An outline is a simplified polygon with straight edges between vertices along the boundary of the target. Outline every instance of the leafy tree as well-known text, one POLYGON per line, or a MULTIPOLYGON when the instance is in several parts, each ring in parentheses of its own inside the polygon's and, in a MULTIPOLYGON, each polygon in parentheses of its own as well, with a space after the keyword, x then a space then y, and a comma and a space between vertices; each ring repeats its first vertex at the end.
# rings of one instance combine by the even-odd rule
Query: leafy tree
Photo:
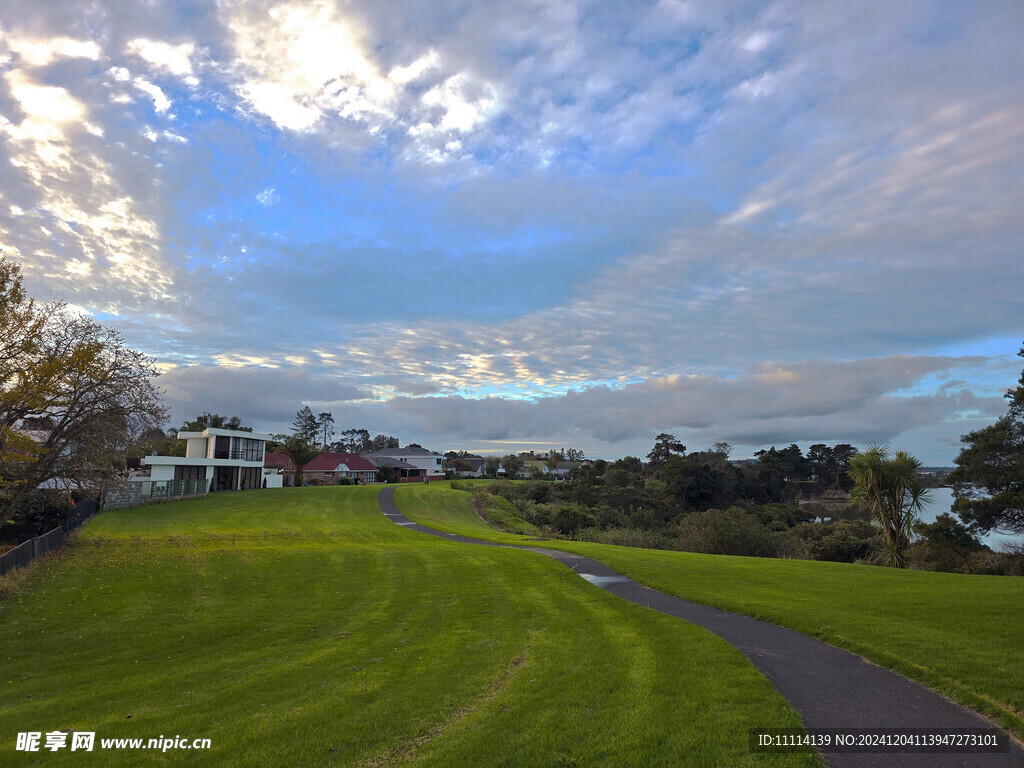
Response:
POLYGON ((855 484, 850 498, 870 511, 874 522, 880 529, 882 547, 881 562, 891 567, 906 568, 906 550, 909 545, 917 515, 928 497, 928 492, 919 473, 921 462, 904 451, 893 451, 883 446, 871 446, 858 454, 851 459, 849 473, 855 484))
POLYGON ((98 489, 123 474, 126 454, 141 452, 146 437, 162 424, 167 415, 152 381, 158 374, 144 354, 128 348, 116 331, 102 327, 90 319, 69 312, 62 303, 38 304, 25 295, 19 266, 0 257, 0 503, 9 517, 16 517, 21 504, 35 492, 39 484, 51 480, 98 489))
POLYGON ((680 520, 677 527, 677 546, 685 551, 704 553, 766 557, 792 555, 797 545, 787 533, 771 531, 760 522, 757 517, 738 507, 732 507, 726 510, 710 509, 687 515, 680 520))
POLYGON ((875 547, 877 539, 877 530, 868 521, 847 521, 843 520, 832 524, 806 523, 792 528, 792 534, 803 543, 807 554, 811 559, 817 560, 853 563, 860 560, 867 560, 875 547))
POLYGON ((758 503, 782 503, 790 501, 794 498, 796 492, 794 487, 789 483, 790 469, 784 464, 775 448, 773 446, 769 451, 757 451, 758 462, 747 468, 747 481, 749 485, 751 499, 758 503))
POLYGON ((808 470, 807 462, 802 453, 801 449, 795 444, 791 444, 790 446, 777 452, 777 456, 781 465, 785 470, 787 482, 794 483, 807 478, 808 470))
POLYGON ((492 456, 487 456, 484 460, 484 473, 488 476, 493 478, 496 477, 498 469, 501 464, 501 460, 499 458, 492 456))
POLYGON ((731 505, 736 499, 733 467, 729 466, 728 469, 679 455, 670 455, 656 468, 654 478, 664 483, 666 490, 679 504, 685 510, 704 510, 714 507, 723 509, 731 505))
POLYGON ((400 444, 398 438, 382 434, 378 434, 367 442, 366 452, 389 449, 398 449, 400 444))
POLYGON ((501 464, 505 471, 507 477, 515 478, 524 465, 522 458, 515 454, 510 454, 505 456, 501 460, 501 464))
POLYGON ((817 477, 820 482, 831 482, 836 487, 844 487, 847 491, 850 482, 848 474, 849 461, 857 452, 853 446, 848 444, 839 444, 833 447, 822 444, 815 444, 810 447, 807 454, 808 473, 817 477))
POLYGON ((340 452, 353 453, 364 453, 385 448, 398 448, 398 439, 389 439, 385 436, 379 435, 371 440, 369 432, 365 429, 352 428, 341 431, 341 439, 330 445, 332 449, 340 452), (380 446, 374 446, 379 440, 380 446))
POLYGON ((249 432, 253 431, 252 427, 244 426, 240 417, 236 416, 227 417, 216 414, 211 414, 205 413, 190 421, 185 421, 179 431, 202 431, 208 428, 218 428, 235 430, 249 432))
POLYGON ((285 455, 292 461, 295 466, 293 485, 299 488, 303 483, 303 468, 320 454, 320 450, 302 435, 294 435, 286 438, 280 450, 285 455))
POLYGON ((308 406, 303 406, 303 408, 297 411, 295 419, 292 424, 295 435, 299 436, 308 443, 312 443, 316 440, 319 430, 319 424, 316 417, 308 406))
POLYGON ((620 467, 634 475, 639 476, 643 473, 643 462, 637 457, 631 456, 627 456, 617 460, 611 465, 613 466, 620 467))
POLYGON ((330 443, 330 438, 334 433, 334 418, 330 412, 322 412, 317 416, 318 436, 322 436, 322 445, 326 448, 330 443))
POLYGON ((718 441, 711 446, 707 452, 719 455, 723 460, 727 460, 732 451, 732 447, 728 442, 722 441, 718 441))
POLYGON ((968 527, 947 513, 942 513, 931 523, 916 523, 915 532, 922 538, 921 547, 924 551, 922 559, 933 564, 940 570, 970 572, 972 556, 984 550, 984 545, 968 527))
POLYGON ((554 471, 560 462, 565 460, 564 453, 554 450, 549 452, 545 462, 549 470, 554 471))
POLYGON ((563 449, 562 453, 565 461, 580 462, 585 461, 585 455, 583 450, 572 448, 563 449))
MULTIPOLYGON (((963 436, 960 440, 966 445, 955 460, 957 468, 945 478, 953 487, 955 499, 953 506, 962 520, 984 531, 1000 531, 1016 534, 1024 534, 1024 370, 1018 386, 1008 391, 1005 396, 1009 402, 1008 412, 994 424, 963 436)), ((1018 355, 1024 358, 1024 345, 1018 355)))
POLYGON ((653 468, 663 463, 673 454, 685 454, 686 450, 686 446, 679 442, 673 435, 666 433, 661 433, 656 438, 655 444, 651 452, 647 453, 648 465, 653 468))
POLYGON ((379 481, 385 483, 394 483, 398 478, 398 472, 396 468, 388 465, 379 467, 378 476, 379 481))

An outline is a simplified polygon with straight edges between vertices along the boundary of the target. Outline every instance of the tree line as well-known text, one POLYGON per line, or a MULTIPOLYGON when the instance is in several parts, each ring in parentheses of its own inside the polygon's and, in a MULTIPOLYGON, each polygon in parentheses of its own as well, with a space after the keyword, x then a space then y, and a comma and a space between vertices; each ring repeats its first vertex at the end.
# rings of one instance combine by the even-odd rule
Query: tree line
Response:
MULTIPOLYGON (((488 486, 486 492, 504 497, 547 535, 608 543, 719 554, 804 558, 967 572, 1020 573, 1024 570, 1024 553, 995 554, 981 543, 979 535, 997 526, 993 519, 980 519, 962 510, 960 521, 945 513, 929 524, 917 519, 929 494, 919 461, 906 452, 873 445, 859 452, 847 444, 813 446, 805 457, 797 445, 758 452, 755 461, 729 462, 730 446, 721 442, 704 451, 691 452, 670 433, 659 434, 645 461, 631 456, 612 462, 599 461, 575 469, 569 482, 559 484, 531 481, 521 485, 503 481, 488 486), (849 491, 848 503, 832 507, 825 522, 822 505, 796 503, 803 484, 849 491)), ((963 438, 973 446, 957 460, 965 467, 978 437, 972 434, 963 438)), ((1004 529, 1015 524, 1014 511, 999 518, 1004 529)), ((988 513, 998 496, 987 495, 980 509, 988 513)))

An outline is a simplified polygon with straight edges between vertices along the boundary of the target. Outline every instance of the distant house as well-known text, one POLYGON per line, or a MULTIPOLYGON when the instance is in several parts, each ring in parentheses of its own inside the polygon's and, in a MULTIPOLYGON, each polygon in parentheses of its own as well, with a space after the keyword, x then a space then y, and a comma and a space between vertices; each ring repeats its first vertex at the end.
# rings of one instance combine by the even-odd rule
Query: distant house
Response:
POLYGON ((535 476, 545 477, 549 475, 551 471, 545 461, 537 459, 526 459, 517 474, 517 479, 529 479, 535 476))
POLYGON ((553 475, 556 480, 563 480, 568 479, 573 471, 578 468, 585 465, 590 466, 590 461, 560 461, 552 472, 553 475))
POLYGON ((453 459, 446 461, 443 466, 445 470, 450 470, 456 473, 457 477, 468 478, 476 478, 481 477, 484 473, 484 458, 466 457, 453 459))
POLYGON ((142 457, 141 464, 150 468, 149 476, 132 478, 138 480, 164 481, 185 480, 200 480, 215 490, 236 490, 262 488, 264 477, 265 444, 272 439, 272 435, 218 428, 207 428, 201 432, 183 431, 177 434, 178 440, 186 440, 186 455, 182 457, 150 455, 142 457))
POLYGON ((379 470, 389 467, 394 471, 394 477, 401 479, 413 478, 415 479, 422 478, 421 470, 414 465, 397 459, 393 459, 386 457, 379 457, 371 458, 365 456, 363 457, 375 464, 379 470))
POLYGON ((402 472, 401 477, 411 479, 428 479, 443 478, 444 474, 443 468, 444 456, 419 447, 407 447, 392 449, 382 449, 362 455, 379 467, 388 465, 398 468, 402 472), (401 461, 401 466, 392 463, 401 461))
POLYGON ((303 468, 303 475, 307 482, 318 481, 325 485, 335 484, 342 479, 349 479, 362 483, 373 483, 377 481, 378 467, 370 461, 356 454, 348 453, 336 453, 331 452, 322 454, 314 459, 303 468))

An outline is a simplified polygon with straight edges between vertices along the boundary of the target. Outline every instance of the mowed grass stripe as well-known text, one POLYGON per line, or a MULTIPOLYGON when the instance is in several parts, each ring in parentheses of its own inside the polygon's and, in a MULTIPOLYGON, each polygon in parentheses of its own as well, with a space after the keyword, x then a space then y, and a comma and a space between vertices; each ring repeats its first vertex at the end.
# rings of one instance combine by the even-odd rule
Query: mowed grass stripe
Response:
MULTIPOLYGON (((365 765, 403 763, 452 766, 557 764, 672 765, 772 765, 747 753, 747 727, 799 725, 799 718, 735 650, 701 630, 623 603, 576 578, 548 558, 513 551, 460 545, 397 527, 380 515, 376 488, 341 487, 224 493, 198 500, 102 514, 89 523, 69 549, 33 570, 24 593, 0 604, 0 640, 4 663, 0 683, 0 765, 365 765), (97 731, 97 738, 206 737, 214 742, 211 752, 13 752, 17 732, 63 729, 97 731)), ((776 765, 821 765, 816 755, 797 760, 778 758, 776 765)))
MULTIPOLYGON (((986 715, 1021 739, 1024 734, 1024 579, 900 570, 853 564, 692 554, 579 542, 552 540, 542 546, 588 556, 643 584, 672 595, 779 624, 845 648, 921 682, 986 715)), ((395 502, 413 520, 442 530, 505 543, 537 545, 527 538, 496 531, 480 521, 469 507, 467 492, 431 486, 398 489, 395 502)))

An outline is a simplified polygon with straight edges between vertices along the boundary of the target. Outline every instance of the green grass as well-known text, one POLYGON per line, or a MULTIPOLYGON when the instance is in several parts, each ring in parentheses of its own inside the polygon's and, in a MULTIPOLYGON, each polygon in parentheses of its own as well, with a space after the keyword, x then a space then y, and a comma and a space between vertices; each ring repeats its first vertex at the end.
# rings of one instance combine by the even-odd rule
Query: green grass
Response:
POLYGON ((87 525, 68 550, 32 569, 20 594, 0 603, 0 765, 147 766, 151 765, 288 766, 430 765, 445 766, 593 765, 642 766, 822 765, 817 756, 751 756, 747 750, 747 728, 799 726, 799 718, 740 653, 704 630, 616 599, 539 554, 454 543, 396 526, 379 513, 376 487, 340 487, 221 493, 199 500, 101 514, 87 525), (154 751, 14 752, 18 731, 94 730, 98 738, 209 737, 212 750, 161 754, 154 751))
MULTIPOLYGON (((646 585, 683 598, 763 619, 822 639, 917 680, 986 715, 1021 739, 1024 733, 1024 579, 899 570, 863 565, 806 561, 719 556, 619 547, 610 545, 552 540, 543 545, 592 557, 646 585)), ((406 510, 412 493, 402 488, 396 498, 400 508, 416 521, 428 524, 428 516, 418 510, 430 506, 429 520, 442 520, 446 530, 496 541, 526 543, 523 537, 489 531, 466 516, 463 500, 450 497, 461 492, 431 488, 406 510)))
MULTIPOLYGON (((495 541, 507 541, 511 543, 522 543, 521 537, 507 532, 512 531, 529 536, 541 536, 540 531, 525 521, 521 513, 503 497, 483 494, 485 508, 480 510, 491 524, 482 519, 474 508, 473 495, 468 491, 449 491, 445 484, 423 485, 419 483, 399 486, 400 497, 408 505, 413 505, 417 516, 416 521, 440 531, 455 533, 495 541), (435 503, 439 492, 445 492, 443 504, 435 503)), ((476 481, 473 486, 480 487, 487 481, 476 481)))

